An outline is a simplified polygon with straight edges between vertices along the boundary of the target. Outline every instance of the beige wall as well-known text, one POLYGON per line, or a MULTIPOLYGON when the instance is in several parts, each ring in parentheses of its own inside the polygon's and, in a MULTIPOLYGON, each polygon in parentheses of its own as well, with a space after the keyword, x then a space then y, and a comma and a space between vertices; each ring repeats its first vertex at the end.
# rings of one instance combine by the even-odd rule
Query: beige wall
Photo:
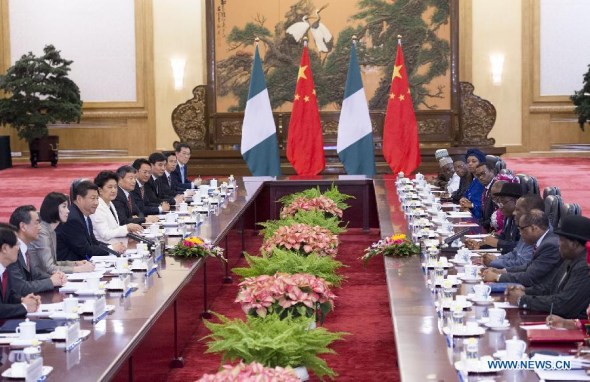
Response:
POLYGON ((156 149, 171 149, 173 141, 179 140, 171 124, 171 114, 176 106, 192 97, 192 88, 206 83, 206 51, 205 28, 205 0, 153 0, 154 26, 154 56, 156 112, 156 149), (175 90, 171 64, 171 58, 186 58, 184 81, 184 87, 180 90, 175 90))
POLYGON ((508 0, 472 0, 472 54, 471 58, 472 66, 471 78, 475 88, 475 94, 490 101, 496 107, 497 115, 496 123, 490 134, 496 141, 496 146, 520 146, 522 142, 522 106, 521 96, 522 70, 521 5, 520 1, 508 0), (490 54, 501 53, 505 56, 502 84, 497 86, 492 83, 490 54))

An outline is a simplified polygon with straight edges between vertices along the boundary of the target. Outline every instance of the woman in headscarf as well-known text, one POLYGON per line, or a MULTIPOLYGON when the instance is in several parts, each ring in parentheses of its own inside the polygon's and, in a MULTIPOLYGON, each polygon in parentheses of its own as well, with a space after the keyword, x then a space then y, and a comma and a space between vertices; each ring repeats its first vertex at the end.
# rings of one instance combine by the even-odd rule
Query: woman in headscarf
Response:
MULTIPOLYGON (((469 209, 473 216, 475 218, 479 220, 481 216, 482 196, 485 188, 474 176, 464 195, 459 201, 462 208, 469 209)), ((485 155, 482 151, 472 148, 467 150, 465 157, 468 169, 468 170, 473 176, 480 163, 485 163, 486 159, 485 155)))

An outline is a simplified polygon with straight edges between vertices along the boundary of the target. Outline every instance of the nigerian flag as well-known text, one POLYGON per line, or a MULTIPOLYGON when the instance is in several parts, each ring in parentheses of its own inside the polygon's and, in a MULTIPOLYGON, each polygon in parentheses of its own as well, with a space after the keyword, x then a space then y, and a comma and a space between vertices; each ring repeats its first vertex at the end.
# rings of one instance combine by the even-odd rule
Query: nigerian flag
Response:
POLYGON ((247 104, 245 110, 244 119, 242 127, 241 152, 253 176, 277 176, 281 175, 279 154, 275 123, 273 118, 271 105, 266 85, 261 61, 258 50, 258 44, 256 44, 255 54, 251 77, 247 104))
POLYGON ((354 175, 364 175, 371 176, 375 174, 375 166, 374 151, 371 120, 361 77, 360 68, 357 59, 355 47, 356 43, 353 43, 351 50, 350 58, 344 97, 338 126, 337 149, 340 160, 343 164, 347 174, 354 175))

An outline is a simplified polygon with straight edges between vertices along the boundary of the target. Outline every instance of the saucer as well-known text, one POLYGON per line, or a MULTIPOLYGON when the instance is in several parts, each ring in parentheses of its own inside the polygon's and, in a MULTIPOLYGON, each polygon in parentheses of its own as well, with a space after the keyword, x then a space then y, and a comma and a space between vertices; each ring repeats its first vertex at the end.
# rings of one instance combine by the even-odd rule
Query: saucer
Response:
MULTIPOLYGON (((457 279, 451 286, 452 288, 456 288, 458 286, 462 284, 462 281, 457 279)), ((444 280, 438 280, 435 282, 435 286, 438 287, 442 287, 442 282, 443 284, 444 280)), ((427 282, 429 286, 431 284, 431 280, 429 280, 427 282)))
MULTIPOLYGON (((105 289, 109 291, 123 291, 123 283, 121 282, 117 282, 113 283, 112 281, 105 285, 105 289)), ((137 283, 129 283, 128 286, 131 289, 137 289, 138 287, 137 283)))
POLYGON ((464 262, 464 261, 452 258, 453 259, 449 259, 448 261, 454 264, 459 265, 466 265, 470 263, 468 262, 464 262))
POLYGON ((510 328, 510 324, 508 320, 504 320, 504 322, 503 324, 499 326, 495 326, 487 322, 485 324, 483 325, 492 330, 505 330, 509 328, 510 328))
POLYGON ((482 282, 482 278, 479 276, 476 278, 466 278, 464 273, 458 273, 457 276, 459 279, 467 283, 479 283, 481 280, 482 282))
POLYGON ((473 293, 471 293, 467 295, 467 299, 471 300, 471 301, 477 305, 488 305, 493 303, 494 301, 493 297, 492 296, 488 296, 487 299, 481 299, 480 297, 476 297, 473 293))
POLYGON ((447 335, 451 335, 459 337, 466 336, 464 337, 479 336, 484 335, 486 331, 485 329, 479 326, 475 326, 471 327, 467 326, 454 326, 452 330, 448 327, 443 327, 443 333, 447 335))
POLYGON ((165 227, 176 227, 180 224, 179 223, 175 221, 176 222, 170 222, 164 221, 159 223, 165 227))
POLYGON ((87 289, 79 289, 74 292, 76 295, 85 296, 100 296, 105 295, 105 291, 100 289, 93 290, 87 289))
MULTIPOLYGON (((6 370, 1 374, 2 377, 10 379, 25 379, 25 375, 13 375, 12 373, 12 369, 10 368, 6 370)), ((41 372, 43 377, 45 377, 51 373, 53 369, 53 367, 49 366, 43 366, 41 372)))

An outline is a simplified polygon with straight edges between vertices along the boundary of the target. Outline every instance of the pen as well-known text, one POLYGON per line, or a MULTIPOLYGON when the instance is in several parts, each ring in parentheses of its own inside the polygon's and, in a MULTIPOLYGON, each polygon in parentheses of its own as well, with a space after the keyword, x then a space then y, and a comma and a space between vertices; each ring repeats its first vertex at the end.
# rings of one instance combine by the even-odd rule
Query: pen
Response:
POLYGON ((549 318, 548 322, 548 326, 551 327, 552 314, 553 308, 553 303, 552 301, 550 308, 549 318))

